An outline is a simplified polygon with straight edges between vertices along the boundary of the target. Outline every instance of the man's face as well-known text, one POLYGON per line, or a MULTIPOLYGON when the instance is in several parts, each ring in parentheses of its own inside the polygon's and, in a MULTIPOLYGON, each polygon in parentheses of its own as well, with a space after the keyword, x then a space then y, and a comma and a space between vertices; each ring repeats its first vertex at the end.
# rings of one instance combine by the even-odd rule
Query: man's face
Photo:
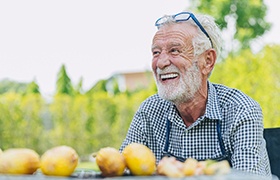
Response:
POLYGON ((163 27, 155 34, 152 45, 152 50, 153 56, 152 67, 153 71, 156 81, 159 95, 163 98, 171 101, 177 103, 186 102, 194 98, 195 93, 197 92, 201 85, 201 73, 197 62, 197 58, 194 57, 192 41, 192 36, 198 31, 194 27, 182 24, 176 24, 163 27))

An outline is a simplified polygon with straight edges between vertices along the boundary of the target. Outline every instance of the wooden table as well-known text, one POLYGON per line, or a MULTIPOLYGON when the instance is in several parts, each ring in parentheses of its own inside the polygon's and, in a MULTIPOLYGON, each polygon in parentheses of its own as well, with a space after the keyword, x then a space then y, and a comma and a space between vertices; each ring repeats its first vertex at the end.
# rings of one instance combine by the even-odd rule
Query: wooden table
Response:
POLYGON ((225 175, 207 176, 206 175, 200 176, 196 176, 180 178, 169 178, 165 176, 156 176, 158 175, 150 176, 136 176, 126 175, 119 177, 115 177, 105 178, 100 175, 100 173, 97 173, 93 171, 84 169, 80 169, 76 171, 69 177, 47 176, 46 176, 40 173, 37 173, 33 175, 8 175, 0 174, 0 180, 71 180, 92 179, 96 180, 100 179, 113 180, 145 180, 149 179, 154 180, 168 180, 172 179, 177 180, 177 179, 192 180, 279 180, 276 176, 272 176, 272 178, 262 177, 254 174, 246 173, 234 170, 232 170, 230 174, 225 175))

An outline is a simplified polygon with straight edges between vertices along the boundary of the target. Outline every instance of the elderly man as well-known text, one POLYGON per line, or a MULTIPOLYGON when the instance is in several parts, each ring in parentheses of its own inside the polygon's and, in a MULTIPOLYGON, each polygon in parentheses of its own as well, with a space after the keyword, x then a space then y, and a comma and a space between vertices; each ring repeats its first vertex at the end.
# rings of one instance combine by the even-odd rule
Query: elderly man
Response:
POLYGON ((134 117, 129 129, 126 137, 120 149, 122 149, 132 142, 136 142, 144 144, 150 148, 154 153, 158 163, 164 155, 173 156, 182 161, 190 157, 200 160, 212 159, 217 160, 228 160, 233 168, 262 175, 271 175, 270 167, 263 134, 262 111, 258 103, 237 89, 233 89, 223 85, 211 83, 208 79, 213 69, 221 47, 221 37, 220 30, 215 23, 212 17, 205 15, 196 16, 188 12, 182 12, 175 15, 161 17, 155 22, 158 30, 154 36, 152 43, 152 67, 158 90, 158 93, 150 97, 143 102, 134 117))

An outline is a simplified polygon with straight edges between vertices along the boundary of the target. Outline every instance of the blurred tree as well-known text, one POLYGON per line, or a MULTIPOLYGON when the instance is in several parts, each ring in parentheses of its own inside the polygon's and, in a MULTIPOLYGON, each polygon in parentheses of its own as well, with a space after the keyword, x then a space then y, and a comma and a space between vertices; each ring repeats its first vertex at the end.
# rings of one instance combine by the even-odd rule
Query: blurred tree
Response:
POLYGON ((27 83, 23 83, 14 81, 7 79, 3 79, 5 80, 0 81, 0 94, 6 93, 7 92, 24 93, 26 90, 28 85, 27 83))
POLYGON ((78 83, 74 88, 75 95, 76 94, 83 94, 83 78, 81 77, 78 82, 78 83))
MULTIPOLYGON (((112 126, 116 119, 115 119, 117 112, 117 105, 114 100, 115 97, 109 96, 107 92, 97 92, 99 93, 95 93, 92 95, 91 108, 90 106, 92 113, 92 127, 93 127, 91 131, 94 132, 93 137, 95 141, 94 147, 92 147, 98 149, 104 146, 108 146, 112 143, 111 140, 115 134, 112 134, 111 129, 112 126)), ((121 103, 123 102, 118 102, 121 103)))
POLYGON ((38 85, 35 81, 34 79, 32 82, 28 84, 26 90, 26 94, 40 94, 39 86, 38 85))
POLYGON ((0 132, 0 148, 5 149, 12 147, 23 147, 26 145, 22 137, 25 137, 23 131, 23 130, 28 128, 25 126, 25 122, 21 119, 23 119, 23 114, 21 109, 20 108, 21 99, 22 95, 18 93, 12 92, 8 92, 6 93, 1 95, 0 98, 0 121, 1 125, 0 132))
POLYGON ((215 18, 217 23, 223 31, 227 31, 227 37, 231 32, 232 39, 226 44, 231 43, 231 48, 230 46, 228 52, 237 51, 243 48, 249 48, 252 40, 262 35, 271 28, 271 24, 265 20, 266 13, 267 11, 267 7, 262 0, 208 0, 199 0, 197 1, 189 1, 191 5, 191 9, 197 10, 202 13, 206 13, 211 15, 215 18), (235 46, 235 42, 237 45, 235 46))
MULTIPOLYGON (((40 93, 34 92, 36 93, 32 93, 26 94, 27 95, 21 97, 20 101, 19 108, 21 111, 21 115, 22 119, 19 120, 22 121, 23 126, 21 130, 16 131, 20 131, 24 138, 20 138, 24 143, 24 147, 36 148, 38 151, 41 143, 41 139, 39 135, 43 132, 43 125, 40 114, 44 106, 45 102, 40 93)), ((43 149, 40 149, 41 151, 42 153, 43 149)))
POLYGON ((91 89, 86 92, 86 94, 91 94, 95 92, 107 92, 106 85, 107 84, 107 80, 99 80, 91 89))
POLYGON ((116 95, 120 93, 121 92, 120 89, 118 80, 118 76, 112 76, 112 77, 108 79, 105 86, 106 86, 106 88, 107 92, 111 95, 116 95))
POLYGON ((73 87, 71 81, 71 80, 68 75, 66 71, 66 69, 65 65, 61 65, 63 66, 61 67, 57 76, 56 87, 56 94, 62 94, 73 95, 74 93, 73 87))

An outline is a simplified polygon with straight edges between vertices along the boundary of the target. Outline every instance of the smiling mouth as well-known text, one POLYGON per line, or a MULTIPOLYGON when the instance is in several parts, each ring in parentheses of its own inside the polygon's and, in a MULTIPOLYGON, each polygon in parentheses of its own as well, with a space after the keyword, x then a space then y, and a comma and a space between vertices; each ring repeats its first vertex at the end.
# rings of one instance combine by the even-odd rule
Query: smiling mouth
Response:
POLYGON ((176 73, 172 73, 168 74, 164 74, 160 75, 160 79, 163 81, 177 78, 179 75, 176 73))

